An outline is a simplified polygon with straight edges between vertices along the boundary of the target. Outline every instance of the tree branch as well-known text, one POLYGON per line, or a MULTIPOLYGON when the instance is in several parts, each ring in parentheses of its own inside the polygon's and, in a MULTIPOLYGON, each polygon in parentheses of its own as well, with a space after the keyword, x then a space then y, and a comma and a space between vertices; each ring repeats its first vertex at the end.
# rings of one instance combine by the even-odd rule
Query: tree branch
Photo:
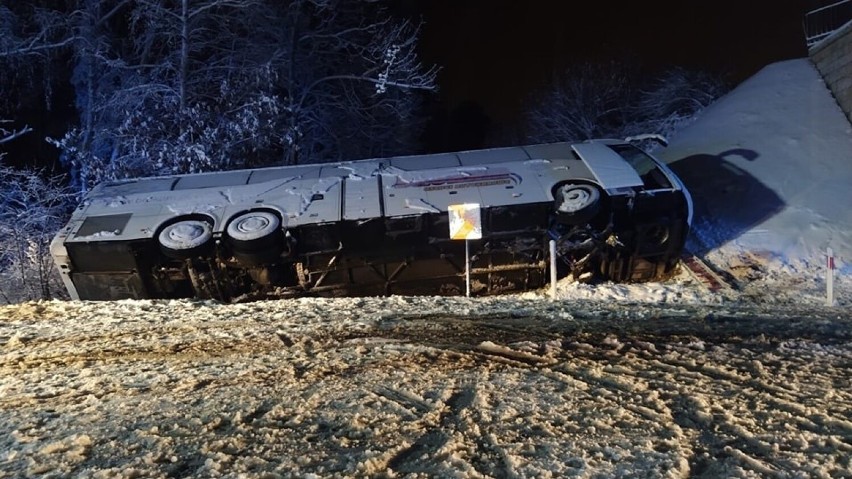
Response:
MULTIPOLYGON (((29 132, 33 131, 31 127, 25 125, 24 127, 19 130, 14 130, 10 131, 0 128, 0 144, 3 144, 13 140, 29 132)), ((0 121, 1 122, 8 122, 6 121, 0 121)))
POLYGON ((33 46, 33 44, 13 49, 8 49, 0 52, 0 57, 24 55, 36 54, 42 51, 61 48, 70 44, 75 41, 82 39, 77 36, 73 36, 54 43, 37 45, 33 46))
POLYGON ((97 22, 97 26, 101 26, 127 4, 131 3, 132 0, 123 0, 118 4, 110 11, 101 17, 97 22))
POLYGON ((383 80, 366 76, 355 75, 351 74, 344 74, 340 75, 330 75, 316 80, 307 87, 303 93, 298 105, 300 109, 305 100, 311 93, 314 88, 320 84, 330 81, 339 80, 344 80, 361 81, 374 84, 382 84, 389 85, 404 89, 435 91, 437 87, 430 82, 424 81, 413 83, 409 83, 390 80, 383 80))

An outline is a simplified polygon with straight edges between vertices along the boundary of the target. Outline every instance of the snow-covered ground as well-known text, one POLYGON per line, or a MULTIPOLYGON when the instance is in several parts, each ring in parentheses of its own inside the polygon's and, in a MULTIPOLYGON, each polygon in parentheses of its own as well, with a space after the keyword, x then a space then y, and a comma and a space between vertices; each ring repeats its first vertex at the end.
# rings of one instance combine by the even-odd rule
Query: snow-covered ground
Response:
POLYGON ((814 67, 806 58, 769 65, 705 110, 697 120, 674 137, 669 147, 659 153, 686 182, 696 201, 697 222, 692 245, 693 250, 710 253, 709 258, 723 264, 747 251, 775 261, 781 266, 798 270, 824 265, 826 248, 831 247, 838 258, 838 267, 846 276, 852 273, 852 127, 814 67))
POLYGON ((193 302, 129 301, 112 303, 50 302, 0 308, 0 432, 0 475, 60 477, 492 477, 837 477, 852 475, 852 383, 848 372, 852 358, 852 319, 834 308, 668 305, 507 297, 483 299, 394 297, 355 299, 308 299, 232 305, 193 302))
POLYGON ((665 283, 634 285, 560 283, 555 301, 542 291, 492 298, 409 297, 287 300, 234 305, 192 301, 42 302, 0 307, 0 477, 587 477, 852 477, 852 218, 849 211, 852 176, 852 131, 807 60, 771 65, 715 104, 660 153, 684 177, 695 193, 698 217, 691 251, 708 260, 735 288, 710 293, 685 272, 665 283), (825 307, 824 249, 830 245, 838 253, 837 307, 825 307))

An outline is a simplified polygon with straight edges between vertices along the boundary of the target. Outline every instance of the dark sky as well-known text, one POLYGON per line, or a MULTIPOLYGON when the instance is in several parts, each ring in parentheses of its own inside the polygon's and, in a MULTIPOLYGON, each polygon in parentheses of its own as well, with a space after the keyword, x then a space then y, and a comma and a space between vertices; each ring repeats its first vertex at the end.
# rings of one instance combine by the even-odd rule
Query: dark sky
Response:
MULTIPOLYGON (((423 152, 456 150, 510 144, 517 139, 507 137, 518 128, 523 110, 533 92, 542 90, 553 77, 580 62, 632 61, 651 73, 667 66, 678 66, 727 74, 733 85, 745 79, 767 64, 780 60, 807 56, 802 26, 804 13, 813 3, 807 0, 632 0, 628 1, 534 0, 392 0, 394 13, 425 21, 420 40, 422 62, 440 66, 438 94, 431 97, 430 121, 423 139, 423 152), (495 144, 494 137, 503 138, 504 131, 506 140, 495 144)), ((28 122, 40 131, 15 142, 14 147, 50 156, 56 151, 43 140, 44 135, 61 136, 65 124, 28 122)), ((59 117, 74 116, 73 101, 59 97, 53 102, 67 109, 59 113, 59 117)), ((18 155, 22 161, 30 161, 30 155, 18 155)))
POLYGON ((421 52, 424 62, 442 66, 439 80, 441 105, 450 111, 464 101, 477 103, 487 116, 498 123, 512 122, 518 115, 529 92, 541 87, 557 73, 574 63, 630 59, 649 71, 674 65, 727 74, 732 82, 738 83, 770 62, 806 56, 802 22, 808 1, 800 0, 695 0, 582 2, 575 0, 401 0, 402 9, 412 16, 421 15, 426 23, 421 38, 421 52))

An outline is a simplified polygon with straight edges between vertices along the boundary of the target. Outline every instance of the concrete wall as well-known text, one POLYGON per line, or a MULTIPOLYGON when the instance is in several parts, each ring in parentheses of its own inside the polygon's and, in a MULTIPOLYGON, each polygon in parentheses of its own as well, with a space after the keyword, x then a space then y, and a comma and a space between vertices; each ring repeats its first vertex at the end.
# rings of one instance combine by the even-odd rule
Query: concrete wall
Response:
POLYGON ((811 59, 831 90, 847 117, 852 121, 852 21, 826 39, 810 49, 809 54, 811 59))

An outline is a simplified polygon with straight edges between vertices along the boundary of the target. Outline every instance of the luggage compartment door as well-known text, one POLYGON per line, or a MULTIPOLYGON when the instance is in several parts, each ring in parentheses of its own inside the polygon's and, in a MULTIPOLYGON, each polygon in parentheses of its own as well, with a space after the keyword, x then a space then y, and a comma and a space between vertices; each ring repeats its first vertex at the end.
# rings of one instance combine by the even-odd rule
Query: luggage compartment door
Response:
POLYGON ((383 216, 382 200, 381 196, 380 185, 381 180, 379 176, 358 179, 347 178, 343 180, 343 220, 359 220, 375 218, 379 218, 383 216))

